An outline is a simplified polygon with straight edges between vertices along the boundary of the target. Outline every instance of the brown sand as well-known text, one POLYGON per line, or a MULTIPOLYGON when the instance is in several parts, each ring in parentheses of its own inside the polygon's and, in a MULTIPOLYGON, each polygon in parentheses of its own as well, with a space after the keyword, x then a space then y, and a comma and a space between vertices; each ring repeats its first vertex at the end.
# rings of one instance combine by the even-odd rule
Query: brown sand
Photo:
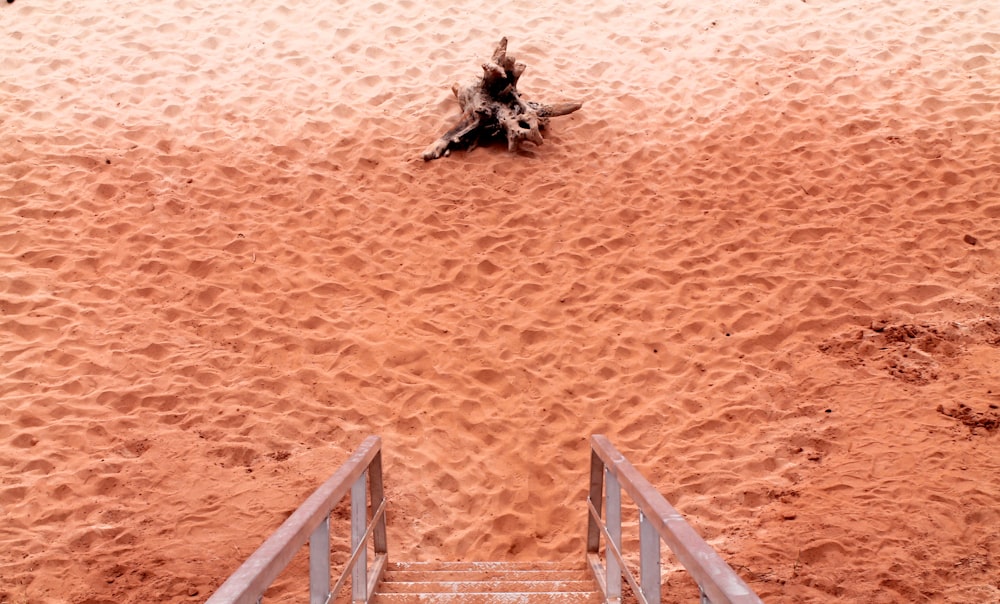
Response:
MULTIPOLYGON (((385 437, 392 555, 397 559, 581 559, 589 434, 607 433, 767 602, 1000 602, 1000 283, 1000 4, 993 2, 645 2, 286 1, 262 2, 19 2, 1 5, 0 153, 0 602, 200 602, 371 432, 385 437), (502 34, 529 68, 520 86, 530 99, 585 99, 583 111, 554 121, 545 146, 513 156, 498 146, 425 164, 417 158, 456 115, 449 84, 473 77, 502 34)), ((270 601, 289 601, 304 585, 298 558, 270 601)), ((672 561, 663 569, 669 589, 689 585, 672 561)))

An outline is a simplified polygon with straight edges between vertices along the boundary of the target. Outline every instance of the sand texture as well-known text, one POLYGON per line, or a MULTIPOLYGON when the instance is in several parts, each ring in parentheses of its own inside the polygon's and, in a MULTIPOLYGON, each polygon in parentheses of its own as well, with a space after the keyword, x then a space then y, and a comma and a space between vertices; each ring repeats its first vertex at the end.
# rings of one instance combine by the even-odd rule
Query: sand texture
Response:
MULTIPOLYGON (((369 433, 384 437, 391 556, 397 560, 582 560, 590 434, 606 433, 768 603, 1000 603, 1000 3, 848 0, 491 2, 386 0, 17 2, 0 5, 0 583, 0 603, 202 602, 369 433), (584 100, 583 110, 554 120, 543 145, 512 155, 501 145, 424 163, 419 154, 455 121, 457 106, 449 86, 474 78, 502 35, 528 68, 518 87, 529 100, 584 100)), ((304 559, 300 556, 271 591, 269 602, 303 601, 304 559)), ((666 557, 664 603, 693 600, 687 576, 666 557)), ((343 561, 348 535, 341 533, 333 558, 343 561)))

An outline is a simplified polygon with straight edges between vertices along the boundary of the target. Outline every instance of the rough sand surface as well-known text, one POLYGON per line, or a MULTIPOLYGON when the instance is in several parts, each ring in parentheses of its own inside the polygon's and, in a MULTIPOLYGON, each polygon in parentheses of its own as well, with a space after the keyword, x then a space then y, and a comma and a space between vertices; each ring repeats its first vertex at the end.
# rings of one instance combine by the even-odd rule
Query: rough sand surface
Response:
MULTIPOLYGON (((589 434, 606 433, 767 602, 1000 602, 1000 282, 1000 4, 993 2, 754 1, 742 2, 584 0, 568 3, 380 0, 241 2, 18 2, 0 9, 0 602, 201 602, 371 432, 384 437, 392 555, 400 560, 580 560, 583 548, 589 434), (582 111, 554 120, 545 145, 512 156, 497 146, 424 164, 418 156, 456 117, 450 83, 474 77, 502 34, 528 69, 518 88, 536 100, 582 99, 582 111)), ((301 556, 272 590, 273 602, 293 601, 305 582, 301 556)), ((668 559, 664 603, 692 595, 684 574, 668 559)), ((343 561, 346 536, 333 547, 343 561)))

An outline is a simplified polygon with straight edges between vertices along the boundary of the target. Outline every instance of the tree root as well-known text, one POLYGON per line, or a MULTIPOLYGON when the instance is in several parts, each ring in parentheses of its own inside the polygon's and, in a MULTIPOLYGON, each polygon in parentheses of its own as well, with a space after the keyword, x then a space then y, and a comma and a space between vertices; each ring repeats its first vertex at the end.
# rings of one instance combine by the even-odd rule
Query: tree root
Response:
POLYGON ((506 139, 509 151, 516 151, 525 141, 540 145, 544 143, 541 132, 548 124, 550 118, 569 114, 581 108, 583 102, 565 102, 552 105, 547 105, 524 100, 516 88, 517 82, 526 69, 526 65, 516 61, 514 57, 507 54, 507 38, 503 37, 496 48, 490 62, 482 65, 484 75, 475 82, 465 86, 454 85, 452 89, 462 109, 462 114, 457 124, 449 130, 423 152, 422 157, 426 161, 449 155, 453 149, 472 149, 481 142, 502 137, 506 139))

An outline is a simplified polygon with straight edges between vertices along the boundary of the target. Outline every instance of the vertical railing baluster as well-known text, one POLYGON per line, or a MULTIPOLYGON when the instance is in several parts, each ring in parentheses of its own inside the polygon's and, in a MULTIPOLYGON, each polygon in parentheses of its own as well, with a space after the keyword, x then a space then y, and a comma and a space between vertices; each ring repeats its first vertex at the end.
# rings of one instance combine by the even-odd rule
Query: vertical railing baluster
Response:
MULTIPOLYGON (((610 470, 605 470, 605 520, 607 531, 615 547, 620 553, 622 548, 621 488, 618 480, 610 470)), ((616 557, 610 552, 611 544, 608 544, 606 558, 606 581, 607 591, 606 595, 608 604, 618 604, 621 600, 622 569, 616 557)))
POLYGON ((661 553, 660 538, 655 526, 640 509, 640 585, 647 604, 660 604, 661 598, 661 553))
POLYGON ((366 602, 368 598, 367 589, 367 547, 363 542, 367 527, 367 516, 366 485, 367 469, 357 480, 351 488, 351 541, 352 551, 360 546, 361 550, 352 570, 352 598, 354 602, 366 602))
MULTIPOLYGON (((384 491, 382 473, 382 462, 381 451, 374 456, 369 468, 370 500, 373 511, 378 509, 384 498, 384 491)), ((377 524, 373 532, 373 550, 376 556, 387 553, 387 542, 386 519, 384 514, 377 524)))
POLYGON ((699 586, 700 596, 700 604, 711 604, 711 602, 707 594, 699 586))
MULTIPOLYGON (((589 500, 593 505, 599 518, 602 510, 603 488, 603 482, 605 467, 597 452, 592 449, 589 494, 589 500)), ((598 521, 588 513, 587 553, 599 554, 601 530, 598 521)))
POLYGON ((314 530, 309 539, 309 558, 310 604, 324 604, 328 601, 330 592, 330 516, 328 515, 314 530))

